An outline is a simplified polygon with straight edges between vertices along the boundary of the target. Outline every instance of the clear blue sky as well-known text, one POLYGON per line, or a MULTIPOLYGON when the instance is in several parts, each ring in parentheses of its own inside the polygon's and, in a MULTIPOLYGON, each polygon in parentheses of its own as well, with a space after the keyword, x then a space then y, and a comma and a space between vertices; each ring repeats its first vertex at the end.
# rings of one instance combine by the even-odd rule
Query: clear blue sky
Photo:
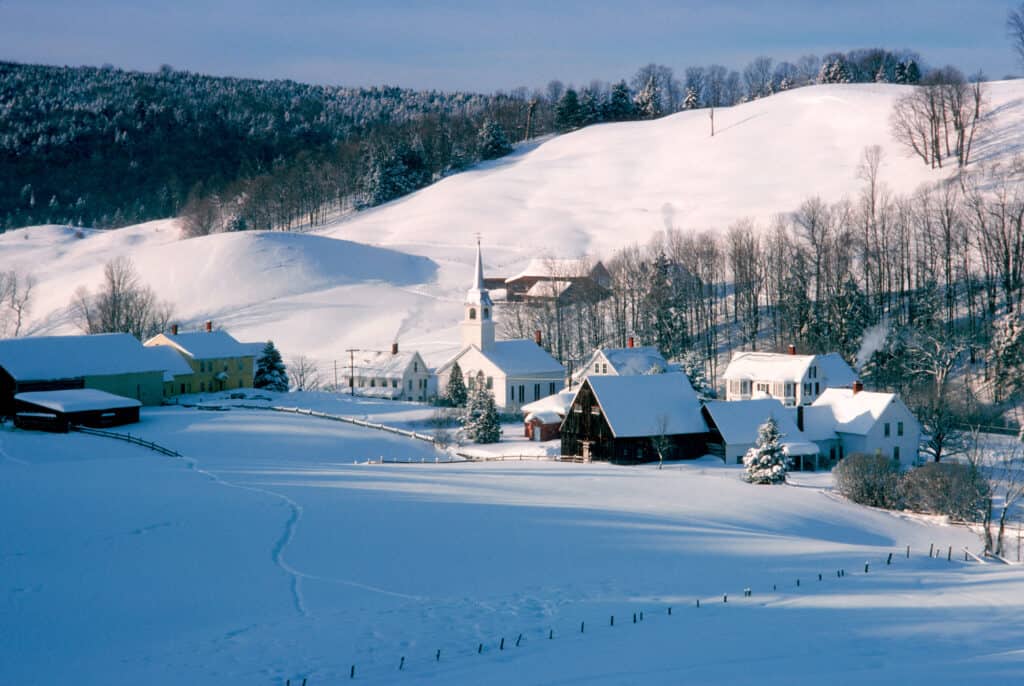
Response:
POLYGON ((992 78, 1024 71, 1014 60, 1004 29, 1007 11, 1017 0, 750 0, 744 1, 640 0, 613 3, 596 0, 493 1, 305 0, 0 0, 0 59, 34 63, 109 65, 151 71, 162 65, 208 73, 348 85, 386 84, 417 88, 490 90, 540 86, 553 78, 580 84, 595 78, 609 80, 630 76, 640 65, 654 61, 680 70, 689 65, 715 62, 738 68, 758 54, 793 60, 803 54, 872 46, 915 49, 932 65, 954 64, 969 73, 981 69, 992 78))

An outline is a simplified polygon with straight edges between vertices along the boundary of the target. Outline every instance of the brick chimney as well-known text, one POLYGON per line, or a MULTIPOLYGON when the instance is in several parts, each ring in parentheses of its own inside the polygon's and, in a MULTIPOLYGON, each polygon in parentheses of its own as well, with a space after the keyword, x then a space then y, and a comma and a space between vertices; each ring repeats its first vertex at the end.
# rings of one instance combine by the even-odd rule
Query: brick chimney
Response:
POLYGON ((205 331, 208 333, 212 332, 212 320, 207 320, 205 323, 205 331))
POLYGON ((796 355, 796 346, 793 344, 789 344, 787 348, 787 353, 790 355, 796 355))
POLYGON ((538 328, 534 333, 534 341, 538 346, 542 346, 542 331, 538 328))
POLYGON ((393 355, 397 355, 399 351, 398 341, 392 343, 391 350, 391 354, 393 355))
POLYGON ((178 324, 172 324, 170 330, 171 334, 177 336, 179 331, 179 327, 178 324))
POLYGON ((627 339, 627 348, 633 348, 634 346, 634 337, 630 335, 627 339))
POLYGON ((853 394, 855 395, 863 390, 863 385, 862 381, 858 379, 853 382, 852 387, 853 394))

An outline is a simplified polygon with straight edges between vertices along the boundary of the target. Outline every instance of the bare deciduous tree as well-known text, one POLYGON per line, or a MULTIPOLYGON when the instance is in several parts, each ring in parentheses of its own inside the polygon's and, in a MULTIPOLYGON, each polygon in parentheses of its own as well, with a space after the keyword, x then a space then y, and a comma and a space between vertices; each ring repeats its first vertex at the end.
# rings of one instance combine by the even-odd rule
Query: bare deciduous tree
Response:
POLYGON ((14 270, 0 273, 0 337, 16 337, 20 335, 31 307, 35 278, 29 274, 22 274, 14 270))
POLYGON ((119 332, 129 333, 141 339, 145 339, 167 328, 173 315, 170 304, 160 301, 150 287, 142 284, 131 260, 122 256, 109 261, 104 268, 104 281, 99 291, 94 294, 84 287, 78 288, 71 304, 72 315, 78 326, 88 334, 119 332))
POLYGON ((1016 53, 1022 65, 1024 65, 1024 1, 1015 9, 1011 9, 1008 15, 1006 26, 1013 49, 1016 53))
POLYGON ((291 390, 302 391, 318 391, 322 384, 320 373, 315 361, 304 355, 296 355, 289 360, 287 367, 291 390))

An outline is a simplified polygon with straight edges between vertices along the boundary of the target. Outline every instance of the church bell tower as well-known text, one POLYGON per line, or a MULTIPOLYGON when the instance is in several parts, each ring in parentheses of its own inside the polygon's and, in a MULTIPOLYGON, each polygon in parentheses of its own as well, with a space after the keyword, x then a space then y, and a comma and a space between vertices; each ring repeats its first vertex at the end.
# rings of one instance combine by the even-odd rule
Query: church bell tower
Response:
POLYGON ((467 292, 464 305, 464 318, 460 325, 461 329, 463 346, 473 345, 483 351, 493 346, 495 339, 495 332, 493 316, 494 307, 488 291, 484 286, 481 250, 478 238, 473 284, 467 292))

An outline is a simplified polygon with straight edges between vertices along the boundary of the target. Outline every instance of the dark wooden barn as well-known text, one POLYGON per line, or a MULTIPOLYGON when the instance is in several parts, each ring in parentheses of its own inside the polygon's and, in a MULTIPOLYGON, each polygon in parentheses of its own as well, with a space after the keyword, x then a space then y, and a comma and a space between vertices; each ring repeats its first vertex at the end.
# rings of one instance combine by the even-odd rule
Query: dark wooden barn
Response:
POLYGON ((569 409, 561 428, 562 454, 590 460, 632 463, 696 458, 706 453, 708 429, 701 412, 700 402, 684 373, 629 376, 592 376, 584 380, 569 409))
POLYGON ((141 404, 138 400, 115 395, 94 389, 69 389, 63 390, 30 392, 20 393, 14 396, 14 425, 22 429, 58 432, 67 432, 74 426, 101 428, 138 422, 141 404))

